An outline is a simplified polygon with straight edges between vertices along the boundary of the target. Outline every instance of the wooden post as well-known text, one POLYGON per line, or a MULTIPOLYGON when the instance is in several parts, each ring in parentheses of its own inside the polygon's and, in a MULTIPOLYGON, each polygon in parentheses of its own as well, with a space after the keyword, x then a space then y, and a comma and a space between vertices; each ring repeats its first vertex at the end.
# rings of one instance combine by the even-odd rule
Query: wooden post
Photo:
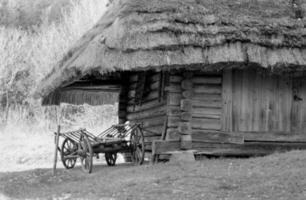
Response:
POLYGON ((192 113, 192 103, 193 83, 192 84, 193 73, 191 72, 186 72, 182 75, 184 75, 184 79, 182 81, 181 86, 183 93, 183 99, 182 99, 180 104, 181 108, 181 121, 178 128, 181 135, 180 142, 181 140, 181 147, 179 147, 183 150, 188 150, 192 148, 192 139, 191 135, 192 129, 191 125, 192 113))
POLYGON ((57 150, 58 152, 58 147, 60 132, 60 125, 58 125, 57 131, 55 137, 55 148, 54 157, 53 172, 53 176, 57 175, 56 174, 57 157, 58 155, 57 150))

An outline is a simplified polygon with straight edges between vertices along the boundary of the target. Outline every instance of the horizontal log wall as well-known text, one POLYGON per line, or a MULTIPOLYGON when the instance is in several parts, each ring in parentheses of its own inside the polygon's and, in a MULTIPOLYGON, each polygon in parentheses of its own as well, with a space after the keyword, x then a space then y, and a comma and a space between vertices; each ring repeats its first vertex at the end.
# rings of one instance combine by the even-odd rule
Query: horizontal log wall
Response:
POLYGON ((183 78, 180 72, 177 72, 173 71, 175 72, 170 72, 169 78, 169 82, 165 89, 166 89, 167 95, 167 112, 168 120, 167 125, 166 140, 180 140, 181 136, 181 135, 178 130, 178 127, 181 120, 180 116, 181 118, 180 102, 182 98, 182 92, 181 83, 183 79, 183 78))
POLYGON ((135 99, 138 77, 137 73, 130 76, 129 83, 127 98, 127 102, 126 113, 127 111, 126 119, 131 122, 142 123, 143 128, 145 137, 146 150, 151 150, 151 145, 152 141, 161 139, 162 134, 165 129, 165 125, 167 110, 166 101, 165 99, 161 99, 160 94, 161 80, 161 76, 160 72, 151 72, 152 74, 147 77, 149 81, 149 86, 150 90, 148 94, 143 97, 142 102, 140 105, 135 104, 135 99))
MULTIPOLYGON (((197 132, 203 130, 203 131, 212 130, 216 131, 221 130, 222 103, 222 74, 216 73, 212 74, 206 73, 193 73, 195 74, 192 80, 192 92, 190 95, 190 103, 192 106, 192 116, 191 122, 192 130, 197 132)), ((186 98, 190 94, 185 94, 186 98)))

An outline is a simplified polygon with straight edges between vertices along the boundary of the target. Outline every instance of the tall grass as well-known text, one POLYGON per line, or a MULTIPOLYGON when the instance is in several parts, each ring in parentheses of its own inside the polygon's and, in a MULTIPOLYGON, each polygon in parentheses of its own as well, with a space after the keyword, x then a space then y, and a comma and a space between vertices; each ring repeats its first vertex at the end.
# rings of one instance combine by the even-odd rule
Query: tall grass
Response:
MULTIPOLYGON (((19 27, 7 25, 0 27, 0 81, 1 85, 0 92, 2 108, 1 117, 7 119, 7 128, 18 127, 23 128, 28 126, 30 130, 34 130, 31 126, 45 127, 50 125, 44 119, 50 119, 48 112, 38 104, 40 103, 34 100, 31 95, 39 82, 63 56, 66 51, 88 30, 92 27, 103 14, 106 9, 107 0, 80 0, 69 2, 69 8, 62 9, 57 20, 50 20, 52 7, 48 7, 39 15, 35 14, 31 19, 36 17, 39 23, 32 23, 26 28, 23 26, 19 27), (7 116, 4 116, 6 112, 7 116)), ((19 0, 5 0, 11 3, 7 6, 15 7, 17 2, 22 2, 19 0)), ((48 2, 48 0, 35 0, 34 3, 43 2, 48 2)), ((98 110, 103 113, 107 116, 106 109, 102 109, 98 110)), ((16 25, 13 19, 6 21, 16 25)), ((96 123, 100 123, 99 118, 95 118, 96 123)), ((22 14, 18 14, 19 18, 14 20, 20 20, 22 14)), ((38 11, 31 11, 34 13, 41 13, 38 11)), ((89 114, 93 110, 87 109, 89 114)), ((79 120, 84 118, 77 117, 79 120)), ((72 119, 74 122, 78 119, 72 119)), ((29 16, 25 14, 25 18, 29 16)), ((27 13, 25 11, 20 13, 27 13)))

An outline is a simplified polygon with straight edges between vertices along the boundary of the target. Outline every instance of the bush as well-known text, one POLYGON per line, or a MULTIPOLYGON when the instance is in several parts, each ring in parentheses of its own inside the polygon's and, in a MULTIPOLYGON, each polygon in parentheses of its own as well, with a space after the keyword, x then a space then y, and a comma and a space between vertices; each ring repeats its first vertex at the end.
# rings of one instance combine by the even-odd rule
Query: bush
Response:
MULTIPOLYGON (((2 86, 0 89, 0 98, 2 126, 18 124, 20 127, 29 125, 42 119, 47 119, 52 109, 46 109, 39 106, 39 102, 33 99, 31 95, 39 82, 63 56, 66 51, 89 29, 93 26, 106 10, 107 0, 81 0, 77 1, 57 0, 34 0, 30 1, 16 0, 3 0, 0 9, 0 48, 0 82, 2 86)), ((41 128, 51 124, 42 122, 41 128)))

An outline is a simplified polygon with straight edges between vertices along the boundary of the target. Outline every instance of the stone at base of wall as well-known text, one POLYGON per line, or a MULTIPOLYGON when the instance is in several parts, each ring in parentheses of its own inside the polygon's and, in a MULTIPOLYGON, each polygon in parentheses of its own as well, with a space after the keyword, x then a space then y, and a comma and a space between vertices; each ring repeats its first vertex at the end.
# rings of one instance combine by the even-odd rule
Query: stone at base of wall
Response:
POLYGON ((171 154, 169 162, 172 163, 186 163, 195 162, 194 150, 188 150, 186 151, 176 151, 168 152, 171 154))

